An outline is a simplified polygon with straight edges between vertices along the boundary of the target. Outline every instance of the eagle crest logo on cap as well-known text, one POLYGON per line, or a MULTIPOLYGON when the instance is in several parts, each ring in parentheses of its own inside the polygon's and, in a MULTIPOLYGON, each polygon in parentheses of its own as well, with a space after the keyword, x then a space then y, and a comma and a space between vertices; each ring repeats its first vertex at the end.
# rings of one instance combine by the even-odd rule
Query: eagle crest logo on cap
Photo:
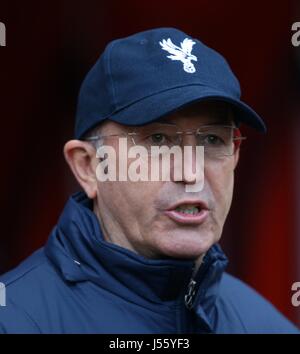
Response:
POLYGON ((172 42, 170 38, 166 39, 168 40, 163 39, 159 44, 161 45, 162 49, 170 53, 167 57, 172 60, 178 60, 182 62, 183 64, 183 69, 188 73, 195 73, 196 70, 194 64, 191 62, 192 60, 197 61, 197 57, 195 55, 191 54, 194 44, 197 44, 193 40, 186 38, 180 43, 181 47, 177 46, 172 42))

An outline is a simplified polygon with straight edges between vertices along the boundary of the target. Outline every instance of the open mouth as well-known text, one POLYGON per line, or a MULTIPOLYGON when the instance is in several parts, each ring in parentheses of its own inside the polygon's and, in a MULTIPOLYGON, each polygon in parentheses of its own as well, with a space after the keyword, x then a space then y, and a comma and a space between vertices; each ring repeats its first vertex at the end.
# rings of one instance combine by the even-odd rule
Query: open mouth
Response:
POLYGON ((197 225, 203 223, 208 216, 209 210, 207 206, 204 203, 201 202, 197 203, 181 203, 174 206, 164 213, 174 221, 181 224, 193 224, 197 225))
POLYGON ((175 211, 179 213, 181 213, 185 215, 194 215, 199 214, 202 209, 200 206, 188 205, 181 205, 177 207, 176 207, 175 211))

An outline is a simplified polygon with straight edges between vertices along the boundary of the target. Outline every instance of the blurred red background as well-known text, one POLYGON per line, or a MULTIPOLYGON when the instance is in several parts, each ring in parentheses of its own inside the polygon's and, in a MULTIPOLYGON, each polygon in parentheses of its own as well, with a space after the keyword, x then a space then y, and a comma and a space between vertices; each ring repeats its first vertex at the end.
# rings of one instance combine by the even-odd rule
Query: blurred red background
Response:
POLYGON ((254 107, 264 118, 268 126, 268 134, 264 136, 244 128, 244 133, 248 138, 242 149, 242 155, 236 175, 235 194, 231 211, 224 230, 222 245, 230 260, 229 271, 249 283, 270 300, 292 320, 300 325, 300 309, 291 305, 291 284, 300 280, 300 160, 299 156, 300 126, 300 47, 296 48, 291 45, 291 27, 293 22, 300 21, 300 1, 267 1, 255 0, 242 2, 237 0, 217 1, 200 0, 151 2, 131 1, 112 1, 102 4, 98 1, 73 2, 56 0, 48 3, 28 1, 21 4, 0 0, 0 21, 5 23, 7 32, 7 47, 0 47, 0 84, 1 144, 1 204, 0 273, 7 271, 45 242, 69 195, 78 188, 63 159, 62 148, 65 141, 72 137, 74 116, 79 86, 85 74, 110 40, 154 27, 163 26, 177 27, 219 51, 226 57, 241 83, 244 100, 254 107))

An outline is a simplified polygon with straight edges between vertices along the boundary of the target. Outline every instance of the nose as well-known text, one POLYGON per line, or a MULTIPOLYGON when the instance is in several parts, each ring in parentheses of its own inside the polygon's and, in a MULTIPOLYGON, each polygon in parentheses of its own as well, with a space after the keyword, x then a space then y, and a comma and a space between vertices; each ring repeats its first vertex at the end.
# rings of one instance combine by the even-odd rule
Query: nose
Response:
POLYGON ((174 170, 172 174, 174 182, 181 182, 187 185, 191 185, 198 184, 198 190, 203 188, 204 180, 204 146, 197 146, 196 138, 194 134, 187 134, 183 136, 182 141, 181 147, 182 151, 182 164, 176 164, 176 162, 173 164, 174 170), (182 171, 178 171, 179 168, 182 171))

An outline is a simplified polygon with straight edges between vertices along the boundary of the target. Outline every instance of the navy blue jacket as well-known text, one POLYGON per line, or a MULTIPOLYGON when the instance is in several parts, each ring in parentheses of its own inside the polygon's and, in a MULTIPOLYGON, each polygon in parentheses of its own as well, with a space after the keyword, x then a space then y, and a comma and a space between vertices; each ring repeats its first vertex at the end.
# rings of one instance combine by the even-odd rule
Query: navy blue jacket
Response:
POLYGON ((45 247, 39 250, 13 270, 0 277, 0 281, 6 285, 6 306, 0 307, 0 333, 238 333, 298 333, 297 329, 268 302, 241 281, 223 272, 228 261, 218 245, 212 246, 192 283, 193 261, 172 259, 158 260, 150 260, 118 246, 104 241, 97 219, 91 208, 91 201, 82 193, 76 193, 68 202, 45 247))

